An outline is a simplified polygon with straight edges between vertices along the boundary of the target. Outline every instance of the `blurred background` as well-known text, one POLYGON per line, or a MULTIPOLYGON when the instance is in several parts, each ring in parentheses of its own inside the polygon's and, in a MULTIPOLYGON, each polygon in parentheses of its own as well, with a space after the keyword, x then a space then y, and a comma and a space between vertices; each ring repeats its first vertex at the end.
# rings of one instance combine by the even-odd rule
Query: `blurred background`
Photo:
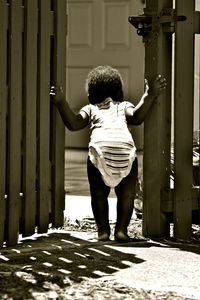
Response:
MULTIPOLYGON (((131 0, 116 1, 104 0, 68 0, 68 28, 67 51, 67 97, 70 104, 73 109, 78 112, 80 108, 88 103, 87 96, 85 92, 85 79, 91 68, 100 65, 110 65, 118 69, 123 77, 125 88, 125 98, 135 104, 137 103, 143 93, 144 69, 144 45, 141 37, 137 36, 136 31, 128 22, 129 15, 136 15, 142 13, 144 5, 144 1, 139 0, 135 1, 131 0)), ((88 128, 80 131, 72 133, 66 129, 66 147, 75 148, 87 148, 88 142, 88 128)), ((139 128, 132 128, 132 130, 137 147, 142 150, 142 126, 139 128)))

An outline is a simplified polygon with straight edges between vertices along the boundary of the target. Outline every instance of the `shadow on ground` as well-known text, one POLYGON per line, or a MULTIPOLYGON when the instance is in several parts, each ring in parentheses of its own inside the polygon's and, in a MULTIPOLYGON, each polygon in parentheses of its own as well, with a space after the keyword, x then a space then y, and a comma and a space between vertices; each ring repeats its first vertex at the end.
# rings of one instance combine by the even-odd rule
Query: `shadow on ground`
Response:
MULTIPOLYGON (((113 241, 103 242, 98 242, 95 238, 96 233, 92 232, 73 232, 62 230, 53 230, 46 234, 36 234, 30 238, 22 239, 20 243, 14 247, 1 248, 0 259, 0 299, 95 299, 92 291, 99 292, 107 294, 110 291, 109 299, 132 299, 128 298, 132 293, 133 300, 136 294, 141 299, 160 299, 160 295, 149 295, 150 291, 138 291, 118 284, 113 281, 113 275, 118 271, 130 268, 134 268, 134 265, 139 264, 145 261, 132 253, 131 248, 136 247, 169 247, 200 254, 200 249, 199 244, 195 245, 185 244, 168 241, 150 241, 136 239, 135 242, 127 244, 119 244, 113 241), (101 283, 93 280, 102 279, 101 283), (117 295, 112 294, 117 292, 117 295)), ((174 299, 174 294, 168 294, 169 297, 164 299, 174 299)))
POLYGON ((31 239, 26 239, 15 247, 2 248, 0 256, 0 295, 2 300, 5 295, 15 299, 29 299, 33 298, 33 294, 39 292, 50 289, 55 284, 62 288, 71 285, 72 282, 78 283, 87 278, 99 278, 106 275, 108 276, 121 269, 127 268, 131 265, 140 263, 144 261, 131 254, 127 254, 109 247, 113 244, 112 240, 107 243, 97 242, 93 237, 90 242, 80 238, 73 237, 70 233, 56 233, 45 234, 40 236, 36 235, 31 239))

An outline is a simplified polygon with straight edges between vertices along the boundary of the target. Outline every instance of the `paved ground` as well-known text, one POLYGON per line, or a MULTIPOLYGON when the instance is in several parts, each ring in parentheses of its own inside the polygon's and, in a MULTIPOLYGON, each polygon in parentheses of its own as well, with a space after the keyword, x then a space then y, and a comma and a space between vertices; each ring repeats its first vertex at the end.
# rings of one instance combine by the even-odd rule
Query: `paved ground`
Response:
MULTIPOLYGON (((193 297, 196 299, 200 299, 200 244, 181 243, 177 243, 161 240, 163 241, 156 241, 150 240, 136 242, 138 241, 128 244, 117 244, 113 241, 104 245, 95 242, 96 249, 102 250, 102 257, 105 257, 109 263, 109 260, 107 254, 112 249, 111 262, 114 257, 116 263, 114 267, 116 271, 109 275, 109 279, 126 285, 133 288, 141 288, 145 290, 166 291, 171 291, 183 296, 185 300, 188 297, 193 297), (115 259, 119 257, 121 259, 115 259)), ((67 196, 68 200, 66 215, 71 215, 73 220, 77 216, 73 204, 79 203, 82 201, 84 205, 78 216, 78 220, 92 217, 89 197, 71 196, 67 196), (72 205, 70 208, 70 202, 72 205)), ((83 239, 87 242, 92 243, 95 241, 95 233, 90 234, 77 232, 71 232, 72 236, 83 239)), ((110 197, 109 201, 110 205, 110 221, 114 223, 116 216, 115 211, 116 199, 110 197)), ((102 278, 106 278, 104 273, 102 278)), ((169 299, 167 298, 159 298, 162 299, 169 299)))
MULTIPOLYGON (((132 287, 137 287, 149 289, 175 291, 181 294, 193 296, 200 300, 200 245, 167 243, 163 241, 161 242, 146 241, 146 242, 131 243, 127 245, 119 245, 113 244, 105 245, 103 249, 112 249, 118 256, 118 252, 123 254, 125 259, 127 262, 127 267, 121 269, 112 274, 113 278, 119 282, 124 283, 132 287)), ((83 208, 79 212, 78 219, 92 216, 90 205, 90 200, 85 192, 86 197, 78 198, 81 196, 66 196, 66 215, 70 215, 74 220, 78 211, 74 208, 84 202, 83 208)), ((116 220, 116 215, 115 208, 116 204, 116 200, 112 194, 109 200, 110 214, 110 220, 116 220)), ((67 155, 70 162, 77 161, 78 153, 68 150, 67 155)), ((142 153, 139 153, 139 176, 142 176, 142 153)), ((83 162, 82 166, 83 166, 87 153, 83 151, 80 156, 83 162)), ((90 236, 85 235, 86 240, 90 242, 90 236)), ((87 183, 85 182, 85 188, 87 183)))
MULTIPOLYGON (((148 241, 141 241, 123 245, 112 242, 100 247, 103 251, 102 256, 113 258, 120 257, 119 264, 114 265, 119 269, 111 275, 109 275, 109 278, 135 288, 141 288, 148 290, 173 291, 186 296, 192 296, 200 300, 200 247, 196 245, 188 245, 169 243, 163 241, 161 242, 157 242, 150 240, 148 241)), ((90 237, 85 236, 86 240, 90 241, 90 237)), ((76 237, 80 236, 78 233, 76 237)))
POLYGON ((71 231, 63 230, 51 230, 46 234, 40 235, 36 234, 30 238, 22 239, 16 247, 5 248, 1 250, 0 259, 0 299, 88 299, 145 299, 200 299, 200 245, 170 243, 165 241, 137 240, 128 244, 119 244, 112 240, 105 243, 96 241, 96 232, 71 231), (98 291, 105 291, 101 297, 96 296, 98 291))
MULTIPOLYGON (((195 243, 174 243, 167 241, 156 241, 136 238, 134 242, 127 244, 120 244, 112 240, 105 243, 96 241, 96 231, 84 229, 85 217, 93 224, 87 186, 85 190, 85 196, 73 195, 68 191, 66 195, 66 207, 65 216, 73 220, 77 225, 78 230, 69 230, 69 226, 58 230, 51 229, 47 234, 40 235, 36 234, 30 238, 21 239, 19 244, 15 247, 3 248, 0 252, 0 299, 66 299, 93 300, 106 299, 112 300, 119 299, 149 299, 153 300, 166 299, 170 300, 179 299, 200 299, 200 242, 195 243)), ((116 201, 111 194, 110 203, 111 209, 110 218, 112 226, 114 226, 116 201)), ((141 230, 141 220, 133 220, 132 224, 141 230)), ((81 186, 79 195, 87 180, 80 177, 79 182, 81 186)), ((72 184, 68 184, 69 189, 73 188, 72 184)), ((82 172, 86 173, 83 167, 82 172)))

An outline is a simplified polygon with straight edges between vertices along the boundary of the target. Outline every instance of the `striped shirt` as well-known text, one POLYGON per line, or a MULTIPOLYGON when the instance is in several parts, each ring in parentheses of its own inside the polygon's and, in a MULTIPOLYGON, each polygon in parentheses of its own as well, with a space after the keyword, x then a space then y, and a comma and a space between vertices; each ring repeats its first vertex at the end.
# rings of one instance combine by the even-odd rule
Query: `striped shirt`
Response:
POLYGON ((90 126, 89 158, 92 162, 99 170, 106 185, 113 187, 119 184, 120 181, 129 174, 134 160, 136 156, 136 150, 132 136, 128 128, 125 113, 127 107, 134 107, 132 103, 126 101, 120 102, 115 102, 110 97, 100 103, 95 105, 90 104, 83 107, 79 113, 84 112, 89 116, 90 126))

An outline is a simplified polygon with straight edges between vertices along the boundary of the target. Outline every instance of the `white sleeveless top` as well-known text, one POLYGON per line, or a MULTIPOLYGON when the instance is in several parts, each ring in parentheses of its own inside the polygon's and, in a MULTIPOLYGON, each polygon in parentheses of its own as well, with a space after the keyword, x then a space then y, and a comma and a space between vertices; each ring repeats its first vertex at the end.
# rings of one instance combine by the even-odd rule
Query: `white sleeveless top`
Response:
POLYGON ((134 107, 133 104, 127 101, 119 102, 115 102, 110 98, 106 98, 103 102, 94 105, 90 104, 83 107, 79 113, 84 112, 89 116, 90 128, 89 157, 91 161, 99 170, 106 185, 113 187, 117 186, 123 178, 127 176, 131 170, 132 164, 136 156, 136 148, 131 134, 128 128, 125 113, 127 107, 134 107))

